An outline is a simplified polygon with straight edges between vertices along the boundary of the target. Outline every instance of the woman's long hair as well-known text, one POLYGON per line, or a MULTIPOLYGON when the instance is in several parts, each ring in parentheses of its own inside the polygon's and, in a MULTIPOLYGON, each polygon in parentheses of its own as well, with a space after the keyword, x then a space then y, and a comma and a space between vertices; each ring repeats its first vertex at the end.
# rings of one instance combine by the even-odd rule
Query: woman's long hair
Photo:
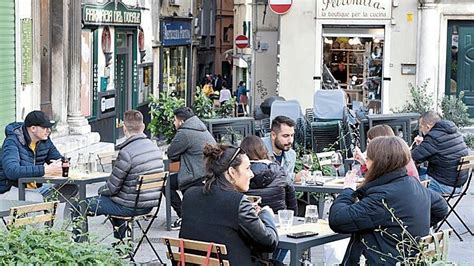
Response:
POLYGON ((395 136, 395 134, 392 128, 389 126, 385 124, 381 125, 377 125, 371 128, 367 131, 367 138, 371 140, 377 137, 384 136, 395 136))
POLYGON ((246 153, 250 160, 269 160, 268 152, 266 147, 262 140, 259 137, 255 136, 246 136, 241 143, 241 147, 246 153))
POLYGON ((203 151, 204 156, 207 175, 205 179, 204 191, 209 193, 211 189, 211 185, 215 183, 222 188, 226 190, 235 190, 235 187, 229 182, 225 176, 225 172, 231 167, 236 169, 242 162, 241 154, 245 154, 241 148, 239 148, 227 145, 219 144, 214 145, 206 144, 203 151))
POLYGON ((411 154, 408 146, 401 138, 393 136, 384 136, 382 137, 377 137, 370 141, 367 150, 367 159, 370 159, 372 163, 365 176, 364 185, 378 178, 383 175, 405 167, 411 159, 411 154))

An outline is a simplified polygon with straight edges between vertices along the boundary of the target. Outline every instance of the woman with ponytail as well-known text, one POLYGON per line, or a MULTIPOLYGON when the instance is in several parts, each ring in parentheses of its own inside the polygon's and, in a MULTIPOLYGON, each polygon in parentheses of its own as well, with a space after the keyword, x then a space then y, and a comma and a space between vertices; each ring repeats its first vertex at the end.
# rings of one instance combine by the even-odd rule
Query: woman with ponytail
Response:
POLYGON ((206 161, 207 176, 204 187, 190 187, 184 196, 182 206, 182 224, 179 236, 188 239, 225 244, 229 254, 224 257, 233 265, 253 265, 257 264, 253 258, 264 252, 273 252, 278 245, 278 235, 273 219, 273 211, 268 207, 261 208, 252 204, 244 194, 249 188, 250 180, 253 176, 249 159, 242 149, 221 144, 204 146, 204 157, 206 161))

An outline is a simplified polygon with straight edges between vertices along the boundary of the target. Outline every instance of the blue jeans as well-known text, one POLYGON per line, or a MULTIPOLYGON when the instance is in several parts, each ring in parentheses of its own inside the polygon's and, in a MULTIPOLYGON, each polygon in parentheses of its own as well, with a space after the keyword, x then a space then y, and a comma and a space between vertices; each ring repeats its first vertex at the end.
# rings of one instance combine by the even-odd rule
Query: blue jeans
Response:
MULTIPOLYGON (((79 204, 75 204, 75 210, 71 211, 73 219, 79 217, 81 213, 86 212, 87 216, 107 215, 129 217, 147 214, 147 213, 151 212, 152 208, 137 208, 137 209, 126 207, 116 203, 108 196, 102 196, 98 196, 89 198, 86 199, 86 203, 87 209, 82 212, 78 212, 79 208, 79 204)), ((126 233, 127 227, 126 220, 122 219, 110 218, 111 222, 113 226, 114 234, 114 238, 122 240, 126 237, 126 233)), ((73 231, 77 237, 79 231, 76 227, 73 231)))
POLYGON ((39 193, 46 199, 51 198, 55 200, 59 200, 61 202, 67 202, 77 195, 78 191, 78 189, 77 185, 70 184, 56 185, 51 184, 47 183, 43 183, 41 187, 34 189, 34 191, 39 193))
MULTIPOLYGON (((453 192, 453 189, 454 187, 443 184, 439 182, 435 179, 427 174, 423 174, 425 175, 420 175, 420 179, 421 181, 426 180, 430 180, 430 183, 428 187, 431 190, 440 193, 446 193, 448 194, 453 192)), ((461 191, 461 187, 457 187, 455 190, 455 193, 460 193, 461 191)))

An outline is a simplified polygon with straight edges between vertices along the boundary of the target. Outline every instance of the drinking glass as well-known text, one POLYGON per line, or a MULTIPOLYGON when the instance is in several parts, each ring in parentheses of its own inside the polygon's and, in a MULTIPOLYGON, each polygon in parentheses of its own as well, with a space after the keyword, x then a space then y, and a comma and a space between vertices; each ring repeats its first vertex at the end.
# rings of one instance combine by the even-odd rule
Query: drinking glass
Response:
POLYGON ((317 223, 318 219, 318 210, 316 205, 308 205, 306 206, 305 215, 305 223, 317 223))
POLYGON ((292 227, 294 212, 293 210, 279 210, 278 213, 279 220, 280 222, 280 226, 282 230, 287 230, 291 225, 292 227))
POLYGON ((303 168, 304 166, 305 170, 311 170, 313 165, 313 156, 310 154, 304 154, 302 158, 303 168))
POLYGON ((331 157, 331 163, 334 167, 336 171, 336 177, 340 176, 339 175, 338 168, 342 165, 343 161, 343 159, 341 153, 337 151, 331 157))

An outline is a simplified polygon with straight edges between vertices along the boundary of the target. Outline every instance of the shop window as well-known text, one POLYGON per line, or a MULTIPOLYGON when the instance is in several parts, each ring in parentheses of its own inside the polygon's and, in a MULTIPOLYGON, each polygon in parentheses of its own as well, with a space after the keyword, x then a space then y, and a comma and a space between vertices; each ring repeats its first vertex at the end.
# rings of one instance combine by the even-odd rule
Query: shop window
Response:
MULTIPOLYGON (((323 88, 331 89, 339 87, 345 90, 351 105, 354 100, 366 106, 381 106, 382 88, 383 59, 384 55, 384 39, 376 36, 371 37, 345 36, 341 35, 332 37, 328 36, 323 37, 323 62, 324 64, 322 84, 323 88)), ((382 111, 377 108, 376 112, 382 111)))
POLYGON ((176 47, 170 47, 164 48, 163 65, 163 78, 162 91, 169 94, 173 93, 179 98, 186 99, 187 85, 188 75, 187 77, 188 55, 188 46, 178 46, 176 47))
POLYGON ((153 65, 151 64, 147 64, 145 65, 140 65, 139 68, 139 78, 138 99, 138 105, 147 104, 149 101, 149 96, 152 92, 153 84, 153 65))

